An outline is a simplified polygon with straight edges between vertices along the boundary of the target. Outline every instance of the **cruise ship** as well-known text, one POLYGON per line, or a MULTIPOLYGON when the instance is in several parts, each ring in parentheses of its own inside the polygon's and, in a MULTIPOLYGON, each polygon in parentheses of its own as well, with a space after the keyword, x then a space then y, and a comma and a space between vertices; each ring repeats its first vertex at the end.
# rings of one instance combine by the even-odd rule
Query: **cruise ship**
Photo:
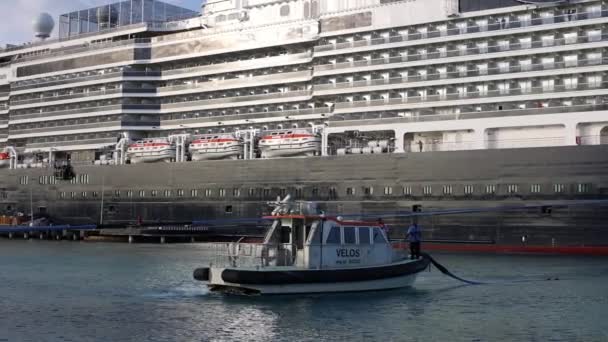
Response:
MULTIPOLYGON (((0 214, 49 216, 54 222, 122 226, 138 223, 169 223, 259 216, 265 202, 290 193, 295 199, 316 201, 326 212, 379 214, 449 209, 572 202, 608 198, 608 3, 597 0, 207 0, 198 12, 154 0, 128 0, 89 9, 76 9, 55 19, 44 13, 34 20, 35 41, 20 45, 5 45, 0 54, 0 214)), ((457 245, 569 247, 608 246, 607 209, 593 206, 545 206, 538 210, 420 218, 428 242, 457 245)), ((398 238, 407 222, 394 218, 391 234, 398 238)))

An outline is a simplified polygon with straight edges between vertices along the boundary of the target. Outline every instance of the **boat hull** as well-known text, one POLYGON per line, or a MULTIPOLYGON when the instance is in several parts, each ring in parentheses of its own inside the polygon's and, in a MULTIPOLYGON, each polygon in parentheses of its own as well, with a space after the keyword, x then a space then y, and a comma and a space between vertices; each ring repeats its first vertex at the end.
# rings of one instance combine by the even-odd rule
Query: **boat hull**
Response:
POLYGON ((256 270, 233 268, 210 268, 206 273, 203 268, 195 271, 195 279, 208 282, 208 286, 211 291, 234 293, 255 294, 291 294, 314 293, 351 292, 395 289, 412 286, 418 274, 426 269, 430 262, 426 257, 418 260, 400 262, 381 266, 341 269, 307 270, 290 267, 280 267, 256 270), (209 278, 200 277, 203 273, 209 278))

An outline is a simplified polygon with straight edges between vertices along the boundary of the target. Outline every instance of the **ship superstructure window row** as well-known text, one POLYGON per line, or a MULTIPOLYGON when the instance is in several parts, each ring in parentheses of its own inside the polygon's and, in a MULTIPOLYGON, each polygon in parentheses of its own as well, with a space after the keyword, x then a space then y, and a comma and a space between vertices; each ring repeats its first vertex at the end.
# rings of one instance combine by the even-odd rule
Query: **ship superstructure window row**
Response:
MULTIPOLYGON (((546 51, 548 47, 562 46, 576 48, 576 45, 582 44, 586 47, 594 47, 586 43, 603 41, 607 39, 605 34, 596 34, 600 29, 593 29, 593 39, 588 38, 590 34, 581 36, 566 36, 566 38, 553 39, 551 45, 548 45, 547 40, 538 39, 533 41, 531 37, 510 40, 508 45, 504 40, 489 46, 487 41, 475 44, 467 43, 454 47, 445 46, 437 48, 427 47, 423 49, 398 49, 384 50, 347 55, 331 59, 318 59, 314 69, 316 74, 326 71, 373 66, 375 70, 393 68, 397 65, 409 66, 413 67, 423 64, 444 64, 448 62, 469 61, 473 59, 478 60, 490 58, 499 58, 505 55, 516 56, 524 56, 546 51)), ((606 31, 605 26, 601 30, 606 31)))
POLYGON ((409 27, 398 27, 387 30, 370 31, 362 33, 329 37, 321 40, 315 48, 315 52, 320 52, 368 46, 374 46, 393 43, 419 41, 423 45, 426 40, 441 37, 447 38, 462 35, 469 35, 487 32, 491 32, 495 35, 517 32, 521 28, 526 29, 559 23, 584 24, 587 20, 608 16, 608 10, 597 10, 597 5, 593 5, 584 10, 579 12, 574 16, 567 12, 570 8, 557 11, 537 12, 533 13, 527 12, 512 13, 501 17, 491 16, 472 18, 468 18, 462 21, 454 21, 424 25, 417 25, 409 27))

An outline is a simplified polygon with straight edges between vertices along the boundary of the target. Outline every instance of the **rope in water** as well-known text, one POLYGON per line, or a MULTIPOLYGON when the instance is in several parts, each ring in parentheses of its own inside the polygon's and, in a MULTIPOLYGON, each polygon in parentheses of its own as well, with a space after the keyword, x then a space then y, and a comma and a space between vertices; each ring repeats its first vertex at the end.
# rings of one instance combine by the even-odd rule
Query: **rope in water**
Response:
POLYGON ((446 267, 442 265, 429 255, 430 254, 425 253, 421 253, 422 256, 428 258, 432 264, 444 274, 452 278, 468 284, 475 285, 479 285, 484 284, 483 282, 468 280, 455 275, 449 271, 446 267))

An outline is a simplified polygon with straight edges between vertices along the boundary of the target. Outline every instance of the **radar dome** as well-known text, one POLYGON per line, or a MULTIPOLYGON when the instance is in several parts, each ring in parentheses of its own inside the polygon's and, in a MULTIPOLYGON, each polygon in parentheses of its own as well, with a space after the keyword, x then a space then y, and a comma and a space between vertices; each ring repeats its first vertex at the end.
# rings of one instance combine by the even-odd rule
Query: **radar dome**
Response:
POLYGON ((40 13, 33 21, 33 27, 35 34, 37 38, 45 39, 49 37, 54 28, 55 23, 51 15, 47 13, 40 13))

